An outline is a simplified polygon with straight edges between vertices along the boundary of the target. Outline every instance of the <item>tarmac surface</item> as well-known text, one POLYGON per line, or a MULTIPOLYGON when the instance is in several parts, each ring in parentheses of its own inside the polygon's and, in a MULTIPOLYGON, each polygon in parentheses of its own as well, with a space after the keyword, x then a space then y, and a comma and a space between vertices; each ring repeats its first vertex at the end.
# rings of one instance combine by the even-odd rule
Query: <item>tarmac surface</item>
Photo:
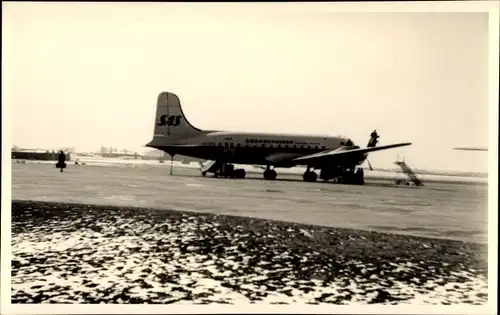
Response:
POLYGON ((198 170, 174 168, 174 175, 170 177, 168 169, 155 167, 129 168, 94 166, 70 166, 61 174, 52 164, 22 164, 12 163, 12 199, 66 202, 123 206, 133 206, 234 215, 336 227, 359 229, 420 236, 487 243, 487 185, 473 184, 452 184, 428 183, 423 187, 394 186, 388 181, 368 179, 365 186, 341 185, 321 182, 313 183, 302 182, 300 176, 278 175, 286 180, 266 181, 259 174, 249 174, 250 178, 241 180, 201 177, 198 170))
POLYGON ((166 169, 152 168, 71 167, 62 173, 48 164, 12 164, 12 303, 114 303, 239 304, 326 304, 463 304, 484 305, 488 300, 487 269, 487 247, 483 244, 486 231, 486 186, 430 184, 420 188, 392 186, 389 182, 370 182, 364 186, 349 186, 320 183, 305 183, 287 175, 287 180, 270 182, 259 179, 238 180, 203 178, 195 171, 176 169, 174 177, 164 173, 166 169))

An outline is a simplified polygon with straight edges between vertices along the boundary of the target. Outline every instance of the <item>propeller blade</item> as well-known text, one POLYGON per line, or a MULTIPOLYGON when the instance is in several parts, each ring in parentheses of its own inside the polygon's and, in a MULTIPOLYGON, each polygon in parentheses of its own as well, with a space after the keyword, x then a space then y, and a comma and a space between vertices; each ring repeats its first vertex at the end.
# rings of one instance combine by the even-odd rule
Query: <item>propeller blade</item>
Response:
POLYGON ((367 158, 367 162, 371 171, 373 171, 373 169, 371 165, 371 164, 367 158))

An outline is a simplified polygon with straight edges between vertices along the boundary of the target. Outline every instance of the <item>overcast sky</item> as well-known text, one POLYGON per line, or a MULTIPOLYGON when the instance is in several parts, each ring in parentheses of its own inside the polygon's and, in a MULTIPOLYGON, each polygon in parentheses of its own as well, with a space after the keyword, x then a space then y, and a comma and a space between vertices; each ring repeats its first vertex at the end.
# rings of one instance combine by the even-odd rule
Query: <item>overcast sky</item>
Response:
POLYGON ((318 10, 284 10, 290 5, 255 5, 251 11, 244 5, 218 5, 150 3, 3 3, 3 64, 8 74, 3 77, 5 95, 4 102, 12 106, 12 143, 18 146, 30 148, 57 148, 66 146, 95 151, 102 145, 138 150, 152 138, 157 94, 162 90, 179 94, 184 111, 191 123, 202 129, 298 133, 341 134, 351 137, 355 143, 365 146, 373 129, 377 129, 381 137, 379 145, 409 141, 414 143, 411 147, 374 153, 369 158, 374 167, 391 167, 398 153, 405 156, 410 165, 418 168, 475 171, 487 171, 487 152, 452 151, 453 146, 488 146, 488 16, 484 13, 335 13, 318 10))

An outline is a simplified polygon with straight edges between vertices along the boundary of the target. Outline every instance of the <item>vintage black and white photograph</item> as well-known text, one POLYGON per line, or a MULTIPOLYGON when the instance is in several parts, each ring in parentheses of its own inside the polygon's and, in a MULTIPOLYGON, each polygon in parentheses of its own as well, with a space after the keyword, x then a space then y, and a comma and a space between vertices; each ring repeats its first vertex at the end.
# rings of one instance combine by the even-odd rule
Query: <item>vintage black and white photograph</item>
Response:
POLYGON ((151 3, 2 2, 2 105, 4 128, 9 128, 3 147, 6 157, 2 162, 2 261, 10 262, 10 270, 2 268, 2 285, 10 289, 10 308, 31 304, 148 304, 178 306, 254 306, 313 307, 364 306, 407 306, 407 313, 419 312, 419 307, 469 307, 483 311, 497 299, 491 292, 491 259, 498 254, 491 251, 491 193, 497 190, 497 147, 490 130, 498 130, 498 108, 492 109, 492 96, 499 91, 491 82, 492 75, 498 81, 498 42, 492 44, 492 7, 498 12, 498 2, 475 2, 485 8, 473 10, 472 1, 457 10, 416 10, 411 7, 391 11, 391 3, 365 3, 344 11, 346 3, 151 3), (492 45, 496 45, 496 58, 492 58, 492 45))

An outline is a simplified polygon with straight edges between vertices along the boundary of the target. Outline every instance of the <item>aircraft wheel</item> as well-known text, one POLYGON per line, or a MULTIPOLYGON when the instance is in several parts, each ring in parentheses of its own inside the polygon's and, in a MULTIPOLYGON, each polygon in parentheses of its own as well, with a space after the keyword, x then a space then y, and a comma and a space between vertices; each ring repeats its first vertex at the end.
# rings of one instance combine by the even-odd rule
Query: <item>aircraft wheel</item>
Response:
POLYGON ((235 178, 235 172, 234 165, 230 164, 223 164, 220 171, 220 176, 224 178, 235 178))
POLYGON ((207 173, 204 171, 201 173, 203 177, 205 177, 207 173))
POLYGON ((271 179, 274 180, 277 178, 277 172, 275 170, 271 170, 271 179))
POLYGON ((235 178, 237 178, 241 179, 245 178, 246 174, 246 171, 243 169, 236 169, 235 171, 234 169, 234 174, 235 178))
POLYGON ((277 174, 275 170, 265 170, 263 176, 264 174, 264 179, 269 180, 275 180, 277 176, 277 174))
POLYGON ((320 175, 319 178, 325 181, 326 182, 327 182, 331 179, 330 172, 324 169, 321 169, 320 175))
POLYGON ((361 168, 356 172, 355 177, 357 184, 362 185, 364 185, 364 172, 362 168, 361 168))
POLYGON ((308 171, 306 171, 303 175, 303 180, 307 182, 315 182, 317 179, 317 174, 313 171, 306 172, 308 171))
POLYGON ((271 170, 265 170, 263 173, 263 175, 264 179, 269 180, 270 180, 270 174, 271 170))
POLYGON ((310 174, 310 178, 311 182, 315 182, 316 181, 318 176, 317 175, 315 172, 311 171, 310 174))

